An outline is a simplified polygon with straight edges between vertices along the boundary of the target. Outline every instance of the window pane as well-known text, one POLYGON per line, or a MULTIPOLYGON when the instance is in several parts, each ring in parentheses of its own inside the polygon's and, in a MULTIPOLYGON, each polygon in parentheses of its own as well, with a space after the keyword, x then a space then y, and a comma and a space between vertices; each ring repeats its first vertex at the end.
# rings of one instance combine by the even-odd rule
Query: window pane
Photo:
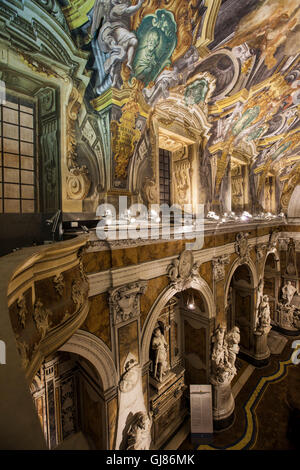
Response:
POLYGON ((21 160, 21 165, 22 169, 30 170, 34 170, 34 159, 30 157, 23 157, 22 155, 21 160))
POLYGON ((4 143, 4 152, 13 153, 19 153, 19 142, 14 140, 7 139, 3 139, 4 143))
POLYGON ((33 152, 34 148, 33 149, 33 144, 28 143, 24 142, 21 142, 21 153, 25 155, 32 156, 33 156, 33 152))
POLYGON ((4 166, 16 168, 19 168, 19 157, 18 155, 8 154, 4 154, 4 166))
POLYGON ((20 106, 20 110, 25 112, 28 113, 33 114, 33 108, 31 107, 29 107, 22 105, 20 106))
POLYGON ((34 199, 34 186, 22 186, 22 198, 25 199, 34 199))
POLYGON ((26 201, 22 201, 22 212, 27 213, 33 213, 35 211, 34 202, 35 201, 28 201, 24 200, 26 201))
POLYGON ((20 113, 20 124, 23 126, 33 128, 33 116, 28 114, 22 113, 20 113))
POLYGON ((29 142, 33 142, 33 130, 21 127, 20 130, 20 132, 21 140, 29 142))
POLYGON ((29 171, 21 171, 21 180, 22 184, 34 184, 34 173, 29 171))
POLYGON ((20 201, 18 200, 10 200, 5 199, 4 202, 4 212, 9 213, 19 213, 20 211, 20 201))
POLYGON ((12 108, 17 110, 18 108, 18 103, 14 102, 11 100, 5 100, 4 105, 6 107, 12 108))
POLYGON ((34 144, 35 140, 34 130, 35 108, 33 102, 21 99, 10 95, 7 104, 0 103, 0 128, 0 211, 4 213, 21 213, 19 212, 31 213, 35 212, 35 170, 36 166, 35 161, 35 148, 34 144))
POLYGON ((18 116, 18 112, 11 109, 5 108, 3 108, 3 121, 15 124, 19 124, 18 116))
POLYGON ((4 168, 4 182, 11 183, 18 183, 19 181, 19 170, 15 169, 4 168))
POLYGON ((5 184, 4 187, 4 197, 9 198, 19 198, 20 196, 20 194, 19 185, 13 184, 5 184))
POLYGON ((6 137, 14 139, 18 139, 19 137, 19 130, 18 126, 10 124, 5 124, 4 122, 3 127, 3 136, 6 137))

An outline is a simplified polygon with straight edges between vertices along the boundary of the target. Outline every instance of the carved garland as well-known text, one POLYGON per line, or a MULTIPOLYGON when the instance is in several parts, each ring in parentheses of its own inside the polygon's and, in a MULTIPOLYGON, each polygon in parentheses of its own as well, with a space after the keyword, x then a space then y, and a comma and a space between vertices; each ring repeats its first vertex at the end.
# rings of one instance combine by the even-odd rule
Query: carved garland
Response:
POLYGON ((218 282, 225 279, 225 265, 228 265, 230 261, 230 257, 228 255, 224 255, 218 258, 214 258, 212 261, 213 267, 213 276, 215 281, 218 282))
POLYGON ((250 250, 248 238, 250 234, 241 232, 236 237, 235 248, 235 252, 239 255, 241 264, 249 262, 250 258, 250 250))

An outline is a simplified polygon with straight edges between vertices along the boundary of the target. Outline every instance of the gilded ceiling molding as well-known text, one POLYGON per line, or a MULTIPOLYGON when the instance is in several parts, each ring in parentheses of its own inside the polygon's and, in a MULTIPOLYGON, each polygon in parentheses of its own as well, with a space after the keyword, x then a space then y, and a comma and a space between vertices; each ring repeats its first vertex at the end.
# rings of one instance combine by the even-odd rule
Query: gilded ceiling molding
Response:
POLYGON ((96 0, 69 0, 68 5, 62 8, 65 17, 69 27, 71 31, 80 27, 86 23, 89 19, 87 15, 91 10, 94 6, 96 0))
POLYGON ((280 203, 282 211, 286 212, 287 213, 290 201, 293 193, 296 186, 300 184, 300 165, 297 165, 295 169, 290 173, 287 181, 285 182, 281 195, 280 203))

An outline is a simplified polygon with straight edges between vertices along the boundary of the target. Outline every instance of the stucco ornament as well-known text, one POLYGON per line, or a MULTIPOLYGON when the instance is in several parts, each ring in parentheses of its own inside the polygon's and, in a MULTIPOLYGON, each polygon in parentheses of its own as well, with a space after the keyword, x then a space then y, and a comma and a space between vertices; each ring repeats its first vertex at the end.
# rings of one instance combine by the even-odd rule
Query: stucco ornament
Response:
POLYGON ((179 290, 184 290, 193 279, 199 278, 199 271, 200 263, 194 261, 193 253, 187 249, 181 254, 179 258, 174 260, 168 268, 168 276, 171 282, 171 284, 179 290))
POLYGON ((147 288, 147 282, 143 281, 139 282, 133 283, 110 290, 110 299, 109 301, 111 314, 113 319, 113 323, 114 325, 130 320, 130 319, 138 317, 140 313, 140 305, 139 296, 145 293, 147 288))
POLYGON ((225 266, 229 264, 230 260, 229 256, 227 255, 223 255, 223 256, 216 258, 212 260, 213 268, 213 276, 215 281, 217 282, 223 280, 225 277, 225 266))
POLYGON ((241 259, 241 263, 245 262, 249 259, 250 253, 250 248, 248 244, 248 238, 249 234, 248 233, 240 232, 236 237, 235 250, 241 259))

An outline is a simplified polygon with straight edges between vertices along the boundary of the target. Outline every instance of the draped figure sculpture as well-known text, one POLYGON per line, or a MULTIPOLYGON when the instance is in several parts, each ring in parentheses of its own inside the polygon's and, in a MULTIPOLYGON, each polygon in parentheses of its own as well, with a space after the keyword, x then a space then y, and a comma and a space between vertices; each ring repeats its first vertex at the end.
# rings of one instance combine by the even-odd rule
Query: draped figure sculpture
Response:
POLYGON ((144 412, 140 412, 135 415, 133 424, 130 427, 128 433, 128 445, 127 450, 149 450, 151 443, 151 431, 152 421, 151 417, 149 418, 148 414, 144 412))
POLYGON ((154 374, 154 378, 161 382, 163 381, 163 377, 166 375, 169 370, 168 357, 168 345, 159 327, 154 330, 154 334, 151 347, 155 354, 154 374))

